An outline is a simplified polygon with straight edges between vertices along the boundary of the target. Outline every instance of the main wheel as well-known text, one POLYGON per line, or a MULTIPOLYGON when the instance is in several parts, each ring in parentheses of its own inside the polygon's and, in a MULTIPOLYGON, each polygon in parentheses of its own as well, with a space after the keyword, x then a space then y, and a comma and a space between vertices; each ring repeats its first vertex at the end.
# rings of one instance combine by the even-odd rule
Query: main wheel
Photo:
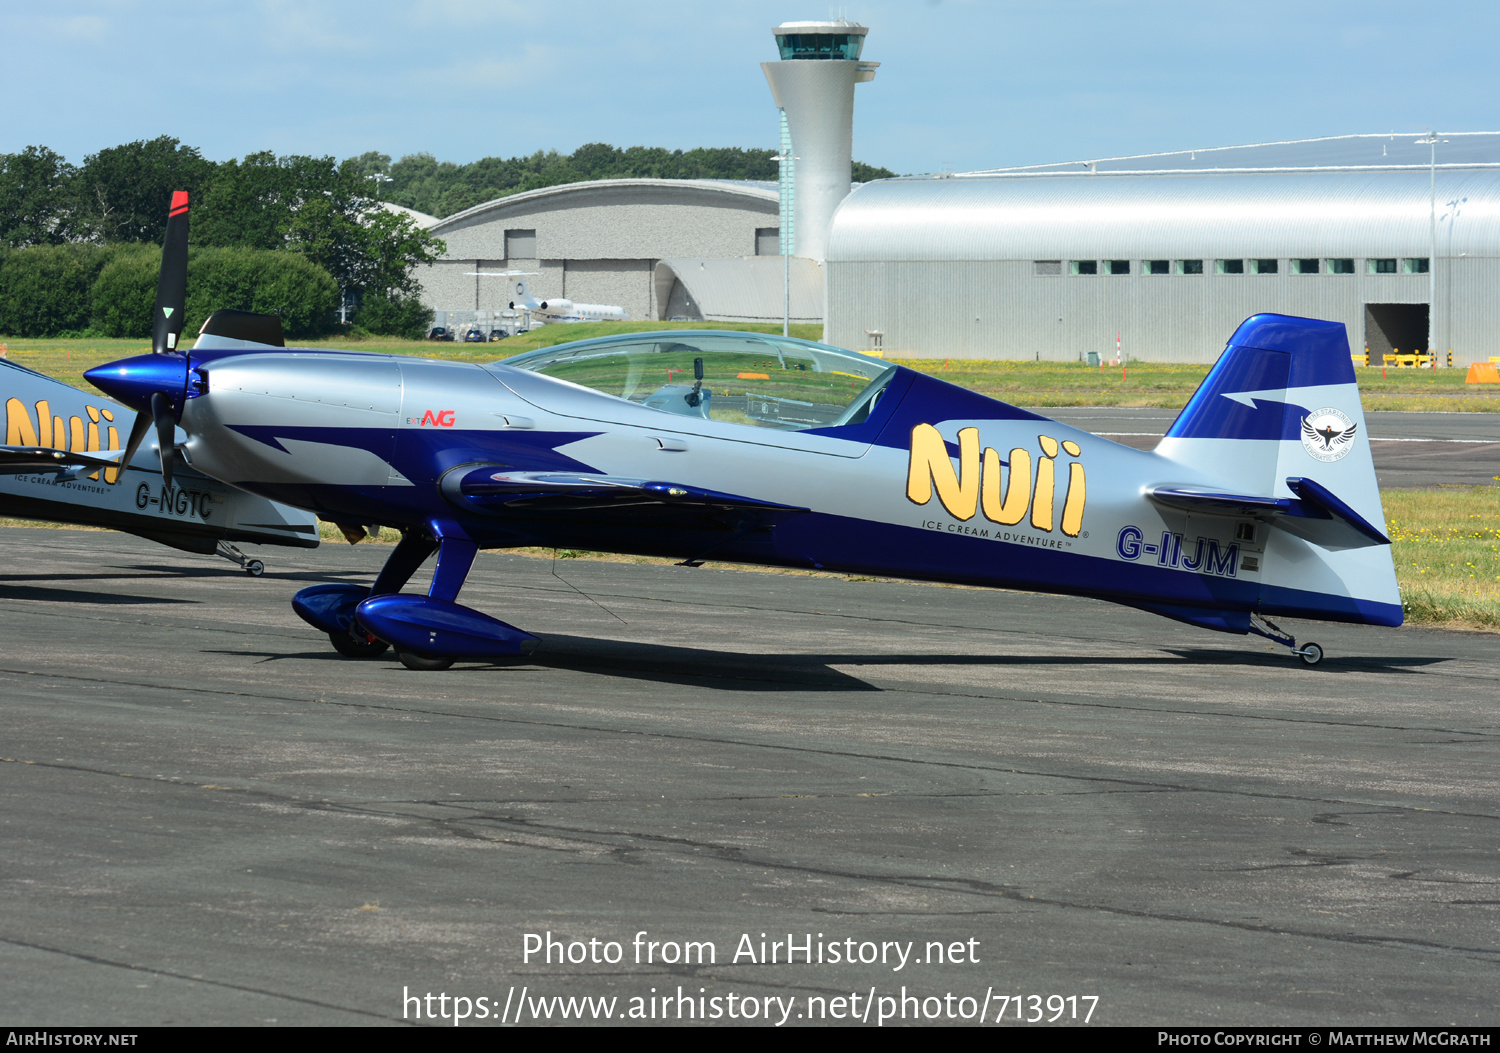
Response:
POLYGON ((452 666, 455 660, 451 657, 429 656, 422 655, 398 649, 396 653, 399 660, 407 668, 414 671, 437 671, 444 670, 452 666))
POLYGON ((1318 665, 1324 657, 1323 649, 1317 643, 1305 643, 1298 653, 1303 663, 1310 667, 1318 665))
POLYGON ((389 646, 385 641, 354 636, 346 632, 331 632, 327 634, 334 648, 342 655, 346 657, 359 659, 374 658, 385 652, 389 646))

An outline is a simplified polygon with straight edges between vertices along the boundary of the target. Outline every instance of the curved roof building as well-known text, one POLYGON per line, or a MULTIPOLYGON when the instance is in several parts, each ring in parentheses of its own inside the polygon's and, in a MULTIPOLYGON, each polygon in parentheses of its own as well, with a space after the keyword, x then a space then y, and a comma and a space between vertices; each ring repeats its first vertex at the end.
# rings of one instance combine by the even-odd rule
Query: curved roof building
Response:
POLYGON ((632 319, 660 317, 663 306, 656 296, 656 263, 663 258, 739 257, 776 254, 779 199, 776 184, 718 180, 617 179, 568 184, 521 193, 487 202, 440 220, 428 229, 448 246, 446 256, 420 273, 424 301, 437 310, 496 312, 512 298, 510 283, 502 272, 512 269, 536 274, 530 287, 539 297, 565 297, 575 301, 622 305, 632 319))
POLYGON ((1117 338, 1128 357, 1205 362, 1217 355, 1229 333, 1250 313, 1272 311, 1343 321, 1355 352, 1425 348, 1454 349, 1456 364, 1500 351, 1500 164, 1412 165, 1388 167, 1328 166, 1152 171, 1100 164, 877 182, 864 185, 847 198, 835 216, 827 258, 827 340, 863 348, 874 330, 889 350, 927 356, 1074 360, 1090 351, 1113 358, 1117 338))

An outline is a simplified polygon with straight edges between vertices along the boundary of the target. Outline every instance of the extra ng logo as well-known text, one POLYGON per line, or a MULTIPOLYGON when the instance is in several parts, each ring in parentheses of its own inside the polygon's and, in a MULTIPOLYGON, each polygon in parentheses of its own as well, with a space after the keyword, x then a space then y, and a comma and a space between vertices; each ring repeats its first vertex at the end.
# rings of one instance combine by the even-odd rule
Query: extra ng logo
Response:
POLYGON ((1350 417, 1337 408, 1326 407, 1309 412, 1301 421, 1301 442, 1309 455, 1322 462, 1336 462, 1346 456, 1353 448, 1357 426, 1350 417))
POLYGON ((450 428, 455 426, 456 420, 456 415, 454 410, 433 411, 427 410, 420 418, 412 417, 406 418, 406 424, 415 424, 421 427, 437 427, 450 428))
POLYGON ((981 449, 977 427, 958 430, 959 468, 955 471, 945 440, 935 426, 921 423, 912 429, 907 490, 908 499, 921 506, 932 500, 934 488, 941 506, 953 517, 965 523, 981 511, 984 518, 1000 526, 1018 525, 1030 514, 1030 526, 1050 534, 1058 524, 1066 537, 1080 537, 1086 498, 1086 479, 1083 465, 1076 460, 1067 463, 1067 481, 1060 524, 1056 521, 1055 510, 1058 487, 1057 459, 1060 452, 1077 459, 1082 449, 1073 441, 1038 435, 1041 452, 1033 471, 1033 454, 1024 448, 1011 449, 1008 460, 1002 461, 994 448, 981 449))

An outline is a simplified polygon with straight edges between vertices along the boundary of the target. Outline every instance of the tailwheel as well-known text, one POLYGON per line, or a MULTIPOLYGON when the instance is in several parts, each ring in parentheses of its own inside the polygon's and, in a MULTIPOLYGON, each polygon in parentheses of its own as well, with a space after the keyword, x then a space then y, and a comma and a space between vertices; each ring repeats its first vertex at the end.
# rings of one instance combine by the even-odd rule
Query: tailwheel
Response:
POLYGON ((447 669, 452 666, 455 661, 454 657, 428 656, 398 649, 396 653, 399 660, 407 668, 414 671, 438 671, 447 669))
POLYGON ((355 635, 348 632, 328 632, 328 637, 334 648, 342 655, 349 658, 364 659, 377 657, 385 652, 389 646, 386 642, 373 637, 367 637, 362 633, 355 635))
POLYGON ((1299 648, 1295 648, 1293 652, 1298 655, 1304 664, 1310 667, 1318 665, 1323 660, 1324 654, 1322 647, 1318 644, 1309 642, 1299 648))

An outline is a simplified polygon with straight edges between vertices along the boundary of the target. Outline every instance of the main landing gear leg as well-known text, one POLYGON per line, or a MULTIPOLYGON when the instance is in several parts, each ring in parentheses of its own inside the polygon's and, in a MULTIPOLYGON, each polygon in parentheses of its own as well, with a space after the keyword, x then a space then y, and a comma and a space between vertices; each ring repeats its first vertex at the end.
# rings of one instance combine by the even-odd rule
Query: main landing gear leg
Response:
POLYGON ((1273 623, 1257 614, 1251 614, 1250 631, 1285 646, 1305 664, 1310 667, 1318 665, 1324 658, 1323 648, 1317 643, 1308 642, 1299 648, 1294 637, 1282 630, 1273 623))
POLYGON ((431 520, 423 548, 412 542, 411 559, 401 563, 392 555, 390 580, 383 571, 374 594, 354 608, 362 630, 393 645, 402 664, 413 670, 446 670, 456 659, 505 660, 532 653, 539 641, 527 632, 455 602, 476 557, 479 547, 456 522, 431 520), (418 554, 424 555, 436 547, 437 559, 427 596, 381 591, 407 576, 416 565, 418 554))
POLYGON ((390 644, 370 633, 359 621, 356 612, 357 605, 370 596, 397 593, 438 545, 433 540, 416 531, 408 530, 388 558, 371 589, 350 584, 334 583, 312 586, 298 593, 292 604, 302 618, 326 633, 334 649, 347 658, 374 658, 385 652, 390 644))
MULTIPOLYGON (((415 530, 406 530, 372 585, 369 595, 397 594, 438 546, 431 538, 415 530)), ((351 611, 348 632, 329 632, 329 638, 336 650, 348 657, 375 657, 388 649, 389 645, 364 629, 351 611)))
MULTIPOLYGON (((437 543, 438 556, 428 594, 429 598, 451 603, 455 601, 478 552, 478 545, 465 536, 442 536, 437 543)), ((436 671, 449 668, 455 661, 453 657, 425 654, 397 647, 397 657, 406 668, 416 671, 436 671)))

